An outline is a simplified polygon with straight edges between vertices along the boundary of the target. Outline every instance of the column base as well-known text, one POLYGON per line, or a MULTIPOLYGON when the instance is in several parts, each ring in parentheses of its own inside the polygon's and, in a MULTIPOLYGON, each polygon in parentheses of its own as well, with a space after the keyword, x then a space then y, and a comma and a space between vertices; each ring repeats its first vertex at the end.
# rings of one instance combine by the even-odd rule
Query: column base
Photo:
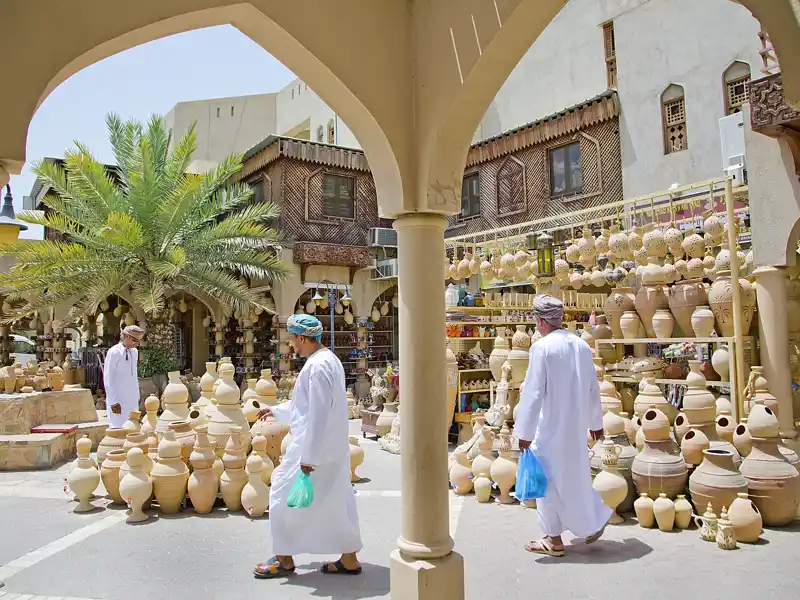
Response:
POLYGON ((390 556, 390 587, 392 600, 465 600, 464 560, 460 554, 453 552, 442 558, 427 560, 420 560, 405 556, 398 550, 394 550, 390 556))

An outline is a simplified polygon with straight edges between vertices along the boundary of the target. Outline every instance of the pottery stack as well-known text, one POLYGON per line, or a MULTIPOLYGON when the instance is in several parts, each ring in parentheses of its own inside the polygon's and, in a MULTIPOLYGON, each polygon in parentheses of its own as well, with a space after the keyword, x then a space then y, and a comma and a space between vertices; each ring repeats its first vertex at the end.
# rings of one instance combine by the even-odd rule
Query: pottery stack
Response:
POLYGON ((202 412, 208 417, 214 408, 213 402, 215 385, 218 378, 217 371, 217 365, 213 362, 205 362, 206 371, 200 379, 200 398, 194 403, 192 407, 202 412))
POLYGON ((216 410, 212 412, 208 425, 208 435, 214 443, 216 453, 221 459, 226 450, 227 443, 230 436, 231 427, 236 426, 241 428, 240 442, 244 445, 241 452, 245 454, 250 444, 250 427, 239 403, 240 396, 239 389, 234 381, 235 367, 230 363, 222 363, 218 369, 220 376, 215 393, 216 403, 216 410))
POLYGON ((157 421, 156 430, 157 434, 162 434, 168 430, 170 423, 178 421, 188 421, 189 417, 189 390, 182 382, 178 371, 168 373, 169 382, 166 387, 163 394, 163 410, 157 421))
POLYGON ((674 498, 685 490, 688 473, 688 469, 677 445, 671 438, 669 420, 663 412, 657 409, 651 408, 645 412, 642 418, 642 430, 644 438, 644 449, 635 457, 631 469, 634 482, 639 493, 645 493, 651 498, 658 498, 662 492, 669 498, 674 498))
MULTIPOLYGON (((619 474, 625 478, 628 486, 627 496, 617 505, 617 512, 626 512, 630 511, 637 496, 631 469, 638 453, 637 449, 633 446, 625 429, 627 421, 621 416, 613 412, 607 412, 603 417, 603 429, 605 435, 615 447, 619 447, 616 469, 619 474)), ((603 469, 603 450, 596 445, 590 459, 590 463, 593 474, 598 475, 603 469)))

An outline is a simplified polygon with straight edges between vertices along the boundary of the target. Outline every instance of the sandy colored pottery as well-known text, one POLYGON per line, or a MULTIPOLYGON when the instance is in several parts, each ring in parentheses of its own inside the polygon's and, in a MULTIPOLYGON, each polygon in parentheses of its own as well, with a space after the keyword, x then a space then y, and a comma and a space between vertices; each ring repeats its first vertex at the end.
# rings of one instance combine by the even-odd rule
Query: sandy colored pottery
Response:
POLYGON ((604 414, 609 412, 614 413, 618 413, 622 411, 622 402, 617 392, 610 375, 604 375, 602 380, 599 385, 600 391, 600 396, 602 408, 604 414))
POLYGON ((635 448, 636 437, 638 429, 631 419, 628 417, 628 413, 622 412, 618 414, 623 420, 625 433, 628 439, 630 444, 635 448))
POLYGON ((497 485, 499 492, 498 501, 503 504, 511 504, 516 502, 516 499, 509 493, 516 483, 517 463, 513 458, 511 451, 500 449, 498 458, 493 461, 490 468, 490 474, 491 478, 497 485))
POLYGON ((503 363, 508 359, 509 351, 509 347, 504 335, 504 328, 500 327, 497 331, 497 337, 495 338, 494 345, 489 357, 489 367, 495 381, 499 382, 501 379, 501 371, 503 363))
POLYGON ((121 428, 128 430, 128 432, 138 432, 141 428, 140 424, 141 412, 135 410, 128 413, 128 418, 121 428))
POLYGON ((220 479, 220 488, 225 504, 230 511, 237 511, 242 509, 241 496, 242 490, 249 479, 244 470, 246 459, 242 431, 240 427, 233 425, 230 429, 229 437, 222 458, 225 470, 220 479))
POLYGON ((660 260, 650 256, 646 261, 645 265, 641 271, 640 277, 643 284, 647 286, 664 285, 668 283, 668 272, 661 264, 660 260))
POLYGON ((182 382, 178 371, 168 373, 169 382, 166 387, 162 396, 163 404, 163 410, 158 419, 156 430, 157 433, 162 434, 168 430, 170 423, 177 421, 188 421, 189 413, 189 390, 182 382))
POLYGON ((101 476, 96 467, 94 461, 90 458, 91 446, 91 440, 87 437, 79 439, 76 443, 78 457, 75 466, 69 473, 67 477, 67 483, 71 491, 78 499, 78 503, 73 510, 77 513, 90 512, 96 508, 89 501, 93 493, 99 484, 101 476))
MULTIPOLYGON (((677 415, 677 410, 664 396, 654 378, 648 377, 640 387, 640 391, 636 398, 634 406, 636 414, 644 417, 646 412, 652 407, 656 408, 667 417, 667 425, 673 423, 674 419, 677 415)), ((644 426, 646 418, 642 420, 644 426)), ((660 426, 661 422, 659 419, 658 423, 660 426)))
POLYGON ((634 339, 639 338, 642 332, 643 326, 637 312, 633 311, 627 311, 622 314, 619 321, 623 339, 634 339))
POLYGON ((693 312, 691 318, 691 322, 692 330, 697 338, 707 338, 711 337, 714 331, 714 327, 715 323, 714 314, 708 306, 697 306, 693 312))
POLYGON ((201 391, 213 392, 215 384, 218 378, 217 371, 217 364, 214 362, 206 362, 205 364, 206 372, 201 376, 200 385, 201 391))
POLYGON ((691 424, 696 424, 713 422, 716 412, 716 400, 712 392, 708 391, 706 379, 701 371, 702 363, 696 360, 689 360, 690 373, 686 377, 687 389, 683 398, 683 408, 682 410, 691 424))
POLYGON ((451 486, 457 495, 468 495, 473 489, 472 469, 467 457, 466 452, 457 450, 454 454, 455 460, 451 466, 449 472, 449 478, 451 486))
POLYGON ((191 424, 187 421, 176 421, 169 424, 169 429, 173 431, 175 435, 175 439, 181 444, 181 454, 185 464, 189 465, 189 459, 194 447, 195 441, 195 432, 192 428, 191 424))
POLYGON ((624 519, 617 514, 617 508, 627 497, 629 490, 628 482, 618 469, 619 458, 622 452, 622 446, 614 443, 610 436, 605 436, 603 442, 594 447, 594 454, 600 453, 602 457, 602 470, 594 477, 593 487, 600 495, 604 504, 612 510, 612 514, 609 520, 611 524, 620 524, 624 519))
POLYGON ((618 287, 613 289, 606 299, 604 305, 604 312, 613 333, 613 337, 619 339, 623 338, 620 320, 623 314, 627 311, 635 311, 635 296, 632 288, 628 287, 618 287))
POLYGON ((197 427, 202 426, 207 426, 209 420, 205 412, 197 408, 191 408, 189 415, 189 421, 192 428, 196 430, 197 427))
POLYGON ((750 453, 752 446, 752 439, 748 427, 746 418, 741 423, 736 426, 733 437, 733 443, 743 458, 750 453))
POLYGON ((251 455, 246 462, 246 469, 248 480, 241 492, 241 505, 250 517, 256 518, 263 516, 269 505, 269 497, 270 491, 268 486, 264 482, 262 478, 263 462, 259 456, 255 455, 251 455))
POLYGON ((146 435, 150 445, 153 447, 157 446, 157 437, 155 432, 158 419, 157 413, 160 405, 159 397, 151 395, 145 401, 145 409, 146 413, 141 425, 140 432, 146 435))
POLYGON ((195 512, 199 514, 206 514, 211 512, 219 490, 219 476, 215 474, 212 468, 217 458, 207 434, 207 426, 201 425, 196 430, 195 444, 190 459, 193 470, 188 481, 188 494, 195 512))
MULTIPOLYGON (((779 411, 779 404, 777 398, 770 393, 768 382, 763 373, 763 366, 753 366, 750 373, 747 386, 745 390, 745 397, 744 406, 745 414, 749 416, 752 409, 755 404, 761 404, 767 407, 777 416, 779 411)), ((757 434, 753 433, 754 437, 757 434)))
POLYGON ((779 435, 779 430, 777 416, 772 410, 763 404, 754 404, 747 418, 747 425, 750 435, 753 439, 758 438, 777 438, 779 435))
POLYGON ((645 493, 641 493, 634 503, 634 510, 640 526, 644 528, 652 528, 655 523, 654 510, 654 500, 645 493))
POLYGON ((725 414, 732 414, 732 405, 730 400, 728 396, 724 395, 719 395, 716 399, 716 415, 725 414))
POLYGON ((108 453, 113 450, 122 450, 123 448, 126 437, 129 431, 121 428, 107 428, 106 433, 100 442, 97 449, 97 462, 102 465, 108 453))
POLYGON ((248 379, 246 383, 247 386, 242 395, 241 402, 243 407, 243 411, 250 425, 257 419, 257 415, 258 409, 253 407, 253 403, 255 400, 255 406, 258 407, 256 388, 257 380, 253 379, 248 379))
POLYGON ((691 504, 683 494, 679 494, 674 502, 675 514, 675 527, 682 530, 689 529, 692 520, 693 508, 691 504))
POLYGON ((703 461, 703 451, 710 447, 710 443, 706 435, 700 429, 690 429, 683 437, 680 444, 681 449, 681 453, 687 465, 697 466, 703 461))
POLYGON ((728 510, 728 517, 732 524, 735 532, 737 541, 745 543, 756 543, 761 535, 763 525, 762 516, 758 508, 755 504, 749 497, 747 493, 739 493, 737 498, 733 502, 728 510))
POLYGON ((641 421, 642 426, 641 428, 646 440, 653 441, 664 441, 669 439, 670 427, 670 423, 665 413, 659 408, 650 407, 643 414, 641 421))
MULTIPOLYGON (((146 434, 140 433, 129 433, 124 444, 123 449, 127 457, 130 450, 134 448, 138 448, 142 450, 143 456, 142 468, 145 473, 149 475, 154 464, 148 454, 150 446, 149 439, 146 434)), ((120 467, 120 482, 129 471, 129 465, 126 460, 120 467)))
POLYGON ((261 376, 256 384, 255 391, 259 398, 259 402, 264 403, 271 406, 277 404, 277 386, 271 376, 271 369, 261 369, 261 376))
POLYGON ((260 435, 266 438, 267 442, 266 453, 276 467, 280 463, 282 442, 289 432, 289 425, 280 423, 271 416, 264 420, 257 420, 251 429, 251 435, 254 437, 260 435))
POLYGON ((380 436, 384 436, 390 432, 393 423, 398 416, 398 410, 399 402, 384 402, 382 411, 377 418, 375 425, 380 436))
POLYGON ((175 438, 174 430, 168 429, 162 435, 158 448, 158 459, 151 472, 151 476, 156 500, 162 513, 167 514, 177 514, 181 509, 182 503, 186 493, 189 471, 182 458, 182 446, 175 438))
MULTIPOLYGON (((516 330, 512 338, 512 348, 508 355, 507 359, 512 368, 512 378, 510 383, 517 384, 521 383, 524 379, 527 371, 531 341, 525 330, 525 325, 517 325, 516 330)), ((491 354, 490 356, 490 364, 491 362, 491 354)))
POLYGON ((652 223, 645 226, 645 232, 642 238, 643 245, 648 257, 662 258, 666 256, 668 248, 663 231, 652 223))
POLYGON ((632 467, 633 480, 639 493, 646 493, 652 498, 663 492, 670 498, 674 498, 677 494, 682 493, 686 487, 688 472, 687 467, 678 447, 670 438, 664 441, 653 441, 645 440, 644 447, 634 460, 632 467))
POLYGON ((271 476, 274 470, 274 464, 266 452, 267 444, 267 439, 263 436, 259 435, 253 437, 252 444, 252 450, 251 455, 254 454, 261 457, 263 463, 262 478, 265 484, 269 485, 271 482, 271 476))
POLYGON ((681 334, 685 337, 691 337, 695 334, 692 325, 691 318, 695 308, 707 304, 708 295, 704 284, 701 279, 688 279, 675 283, 669 290, 669 295, 668 300, 670 311, 674 317, 681 334))
POLYGON ((712 366, 721 379, 721 381, 729 381, 730 364, 729 362, 730 354, 727 344, 719 344, 716 349, 712 354, 711 361, 712 366))
POLYGON ((491 499, 491 495, 492 483, 490 479, 483 476, 474 478, 474 486, 476 498, 479 503, 488 503, 491 499))
POLYGON ((761 513, 764 525, 778 527, 787 525, 794 520, 800 500, 800 473, 781 454, 778 447, 779 437, 761 438, 753 436, 751 452, 742 461, 741 472, 747 481, 749 496, 761 513))
POLYGON ((657 309, 652 319, 652 324, 656 338, 667 339, 672 337, 673 330, 675 321, 669 309, 657 309))
POLYGON ((669 301, 665 292, 666 286, 658 284, 652 285, 642 285, 637 292, 635 299, 635 309, 640 318, 645 330, 647 337, 655 337, 655 332, 653 328, 652 319, 658 309, 669 309, 669 301))
POLYGON ((688 432, 690 427, 689 422, 684 413, 678 413, 675 419, 674 426, 674 434, 676 442, 680 444, 682 440, 684 435, 688 432))
MULTIPOLYGON (((729 270, 723 270, 718 273, 709 291, 709 304, 714 315, 717 330, 722 337, 734 337, 733 322, 732 283, 729 270)), ((739 278, 740 289, 742 324, 742 334, 748 336, 753 319, 756 302, 755 290, 745 278, 739 278)))
POLYGON ((144 465, 146 457, 141 448, 133 448, 128 451, 126 460, 127 472, 121 479, 119 485, 119 493, 131 509, 131 514, 127 517, 126 522, 135 523, 147 520, 151 516, 142 511, 143 506, 150 498, 153 492, 153 486, 149 475, 145 472, 144 465))
POLYGON ((230 434, 231 426, 240 426, 242 434, 240 438, 245 450, 250 445, 250 427, 239 403, 239 389, 234 381, 235 367, 229 363, 222 363, 218 369, 220 376, 215 394, 216 402, 216 410, 211 413, 208 426, 208 434, 215 447, 215 451, 220 458, 224 454, 230 434))
POLYGON ((361 481, 361 477, 356 472, 357 468, 364 462, 364 452, 359 443, 358 438, 354 437, 349 437, 350 463, 350 472, 351 482, 353 483, 361 481))
POLYGON ((660 493, 653 506, 654 517, 659 530, 667 532, 673 530, 675 523, 675 506, 673 501, 667 497, 666 493, 660 493))
POLYGON ((730 452, 723 450, 712 448, 703 452, 705 458, 694 471, 689 479, 689 488, 693 504, 697 512, 701 510, 710 502, 715 513, 720 512, 724 506, 729 506, 736 498, 738 493, 747 492, 748 486, 744 476, 737 470, 734 461, 734 455, 730 452))
POLYGON ((627 386, 623 386, 619 392, 622 403, 623 410, 629 415, 633 415, 635 410, 634 406, 635 404, 636 392, 633 387, 627 386))
POLYGON ((722 439, 730 443, 734 443, 734 434, 736 430, 736 424, 729 412, 726 411, 716 417, 716 431, 718 436, 722 439))
POLYGON ((705 250, 705 242, 703 236, 695 231, 691 230, 686 232, 681 246, 685 253, 691 258, 701 258, 705 250))
POLYGON ((126 504, 119 492, 120 472, 120 468, 126 459, 126 454, 124 450, 120 448, 108 452, 102 464, 100 474, 105 488, 109 496, 114 504, 126 504))

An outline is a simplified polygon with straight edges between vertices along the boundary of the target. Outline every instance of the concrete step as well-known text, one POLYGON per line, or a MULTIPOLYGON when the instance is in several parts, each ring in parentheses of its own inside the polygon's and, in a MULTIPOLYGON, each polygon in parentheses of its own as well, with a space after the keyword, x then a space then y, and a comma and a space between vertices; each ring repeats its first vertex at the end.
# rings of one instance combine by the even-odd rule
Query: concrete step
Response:
POLYGON ((86 434, 92 441, 92 448, 95 449, 103 437, 108 426, 108 421, 97 422, 90 422, 64 425, 56 424, 46 426, 51 429, 62 428, 65 431, 57 432, 0 435, 0 471, 46 469, 51 468, 62 462, 74 459, 76 455, 75 444, 78 439, 86 434))

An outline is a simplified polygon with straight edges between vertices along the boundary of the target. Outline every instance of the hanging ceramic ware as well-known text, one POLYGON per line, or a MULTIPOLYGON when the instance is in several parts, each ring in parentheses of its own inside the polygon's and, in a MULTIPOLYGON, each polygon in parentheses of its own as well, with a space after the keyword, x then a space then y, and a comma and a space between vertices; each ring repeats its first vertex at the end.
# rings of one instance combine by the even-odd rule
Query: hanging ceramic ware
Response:
POLYGON ((352 313, 350 311, 349 306, 348 308, 344 314, 344 320, 346 324, 350 325, 354 322, 354 318, 352 313))
POLYGON ((571 245, 567 247, 565 255, 568 262, 574 264, 579 262, 581 257, 580 251, 577 245, 573 242, 571 245))
POLYGON ((481 264, 478 258, 472 253, 468 253, 465 255, 469 257, 469 262, 470 274, 474 275, 479 273, 481 264))
POLYGON ((623 260, 627 255, 629 251, 628 238, 626 234, 620 230, 620 225, 617 223, 613 223, 610 229, 610 233, 608 245, 608 250, 611 255, 618 260, 623 260))
POLYGON ((578 248, 582 258, 593 259, 597 256, 597 250, 595 244, 595 240, 589 227, 587 225, 583 230, 582 236, 578 241, 578 248))
POLYGON ((370 314, 370 318, 373 322, 377 322, 381 319, 381 314, 378 308, 374 306, 370 314))
POLYGON ((605 228, 601 228, 601 232, 599 236, 595 240, 595 248, 598 254, 608 254, 610 250, 609 245, 609 240, 610 234, 609 230, 605 228))
POLYGON ((461 279, 461 277, 458 272, 458 267, 454 260, 450 262, 448 268, 448 272, 450 277, 453 281, 457 281, 461 279))
POLYGON ((716 215, 709 211, 703 223, 703 229, 704 233, 710 236, 712 240, 717 240, 722 237, 725 230, 725 227, 721 220, 716 215))
POLYGON ((570 283, 571 287, 576 290, 580 289, 583 285, 583 278, 580 272, 573 272, 570 276, 570 283))
POLYGON ((639 228, 635 228, 629 232, 628 237, 628 246, 631 252, 635 252, 642 249, 643 242, 639 228))
POLYGON ((388 315, 389 311, 389 303, 385 300, 381 305, 379 310, 381 315, 384 316, 388 315))
POLYGON ((344 308, 341 302, 337 301, 334 306, 334 310, 335 314, 340 315, 342 315, 344 311, 344 308))
POLYGON ((480 263, 480 271, 481 275, 485 278, 491 278, 493 275, 493 268, 491 262, 485 259, 480 263))
POLYGON ((313 314, 315 313, 317 308, 316 303, 312 300, 311 300, 306 303, 305 308, 305 312, 308 314, 313 314))
POLYGON ((648 257, 663 258, 667 253, 667 245, 662 230, 653 223, 649 223, 645 228, 645 233, 643 237, 643 247, 648 257))
POLYGON ((686 255, 690 258, 702 258, 705 250, 705 242, 703 237, 693 230, 689 230, 685 235, 681 246, 686 255))
POLYGON ((465 252, 464 256, 457 266, 457 272, 459 277, 463 279, 469 278, 471 274, 470 263, 472 256, 469 252, 465 252))
POLYGON ((530 255, 522 249, 519 249, 514 255, 514 266, 518 269, 527 263, 530 259, 530 255))

